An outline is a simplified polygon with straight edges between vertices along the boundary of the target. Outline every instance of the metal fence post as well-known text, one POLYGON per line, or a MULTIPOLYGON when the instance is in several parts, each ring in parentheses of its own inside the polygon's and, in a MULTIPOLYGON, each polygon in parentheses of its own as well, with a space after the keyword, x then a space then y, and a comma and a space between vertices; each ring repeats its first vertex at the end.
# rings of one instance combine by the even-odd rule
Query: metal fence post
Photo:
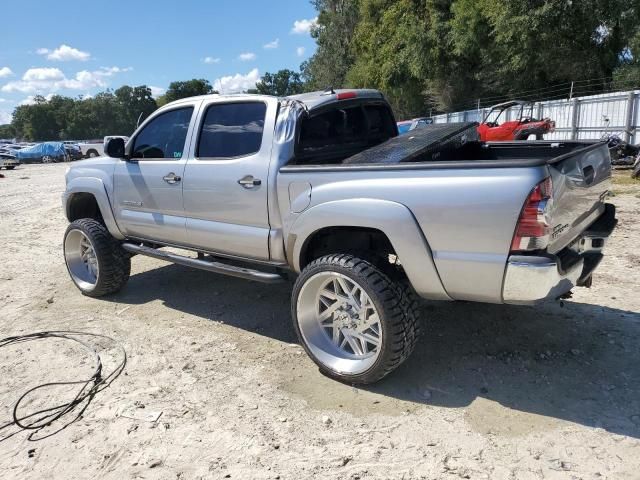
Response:
POLYGON ((624 136, 624 140, 629 143, 633 143, 633 138, 635 133, 634 129, 632 130, 633 125, 635 100, 636 96, 635 92, 631 91, 628 95, 627 100, 625 126, 624 136))
POLYGON ((578 136, 579 124, 579 115, 580 101, 576 98, 572 99, 573 107, 571 126, 571 140, 575 140, 578 136))
POLYGON ((450 123, 450 114, 448 111, 446 114, 446 123, 450 123))

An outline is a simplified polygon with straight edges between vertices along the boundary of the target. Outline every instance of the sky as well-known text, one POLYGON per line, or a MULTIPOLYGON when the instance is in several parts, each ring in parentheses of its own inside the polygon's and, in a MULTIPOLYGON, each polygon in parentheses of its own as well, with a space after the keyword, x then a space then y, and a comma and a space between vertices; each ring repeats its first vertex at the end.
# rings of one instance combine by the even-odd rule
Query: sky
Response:
POLYGON ((242 91, 252 87, 262 74, 285 68, 298 70, 301 63, 315 52, 315 43, 308 32, 317 14, 308 0, 251 0, 235 1, 213 0, 108 0, 22 0, 3 3, 0 16, 3 20, 0 36, 0 124, 9 123, 14 107, 32 101, 34 95, 90 96, 109 88, 115 89, 124 84, 150 86, 155 96, 162 94, 171 81, 198 78, 208 79, 216 89, 225 92, 242 91))

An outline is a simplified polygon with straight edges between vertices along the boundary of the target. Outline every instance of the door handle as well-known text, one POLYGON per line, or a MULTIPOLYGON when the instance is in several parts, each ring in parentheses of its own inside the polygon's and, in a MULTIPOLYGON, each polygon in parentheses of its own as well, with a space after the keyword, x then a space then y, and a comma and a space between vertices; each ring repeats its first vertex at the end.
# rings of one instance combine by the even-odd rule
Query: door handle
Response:
POLYGON ((173 184, 177 183, 181 181, 181 177, 176 175, 174 175, 176 174, 172 172, 163 177, 163 180, 169 184, 173 184))
POLYGON ((246 175, 238 181, 238 185, 239 184, 245 188, 248 189, 261 185, 261 180, 255 178, 251 175, 246 175))

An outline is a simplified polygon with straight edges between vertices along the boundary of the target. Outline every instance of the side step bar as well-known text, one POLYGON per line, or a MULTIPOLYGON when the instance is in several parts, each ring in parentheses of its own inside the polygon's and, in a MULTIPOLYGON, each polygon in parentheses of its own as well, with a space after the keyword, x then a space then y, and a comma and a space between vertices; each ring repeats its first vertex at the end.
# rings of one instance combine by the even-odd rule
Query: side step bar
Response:
POLYGON ((131 253, 139 254, 178 264, 189 267, 210 271, 216 273, 267 283, 280 283, 286 280, 281 274, 267 272, 225 264, 219 262, 202 260, 180 255, 141 245, 126 242, 121 245, 123 249, 131 253))

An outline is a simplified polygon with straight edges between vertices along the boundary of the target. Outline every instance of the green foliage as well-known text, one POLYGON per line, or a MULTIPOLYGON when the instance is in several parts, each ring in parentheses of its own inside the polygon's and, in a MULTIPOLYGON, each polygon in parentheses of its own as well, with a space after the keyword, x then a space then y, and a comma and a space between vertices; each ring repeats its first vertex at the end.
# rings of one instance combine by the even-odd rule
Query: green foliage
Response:
POLYGON ((139 118, 145 118, 158 107, 151 95, 151 90, 146 86, 131 87, 123 86, 114 92, 110 91, 102 92, 91 98, 70 98, 57 95, 48 100, 41 96, 36 96, 32 104, 19 106, 14 110, 12 127, 16 136, 22 139, 32 141, 102 138, 106 135, 130 135, 135 129, 139 118))
POLYGON ((583 82, 589 94, 599 92, 612 86, 637 87, 640 74, 640 0, 459 0, 313 0, 319 12, 318 26, 312 33, 318 44, 317 52, 301 67, 308 88, 319 89, 329 85, 379 88, 385 93, 400 118, 423 115, 431 109, 450 110, 469 108, 479 97, 491 98, 538 91, 542 97, 559 93, 550 91, 550 86, 601 78, 598 82, 583 82))
POLYGON ((167 103, 184 98, 215 93, 209 81, 205 79, 193 79, 186 81, 179 81, 171 82, 165 94, 158 99, 158 104, 161 106, 167 103))
POLYGON ((263 75, 260 81, 256 83, 256 88, 249 91, 249 93, 257 93, 265 95, 284 96, 298 94, 304 92, 304 86, 299 73, 286 69, 282 69, 273 74, 268 72, 263 75))
POLYGON ((317 46, 316 53, 307 61, 301 65, 302 77, 307 91, 324 90, 330 87, 337 88, 347 86, 346 79, 347 73, 354 61, 351 45, 354 32, 359 21, 359 8, 360 0, 311 0, 319 14, 317 27, 312 29, 311 36, 316 40, 317 46))
POLYGON ((0 125, 0 139, 13 139, 15 136, 15 131, 14 127, 10 124, 3 124, 5 125, 0 125))

